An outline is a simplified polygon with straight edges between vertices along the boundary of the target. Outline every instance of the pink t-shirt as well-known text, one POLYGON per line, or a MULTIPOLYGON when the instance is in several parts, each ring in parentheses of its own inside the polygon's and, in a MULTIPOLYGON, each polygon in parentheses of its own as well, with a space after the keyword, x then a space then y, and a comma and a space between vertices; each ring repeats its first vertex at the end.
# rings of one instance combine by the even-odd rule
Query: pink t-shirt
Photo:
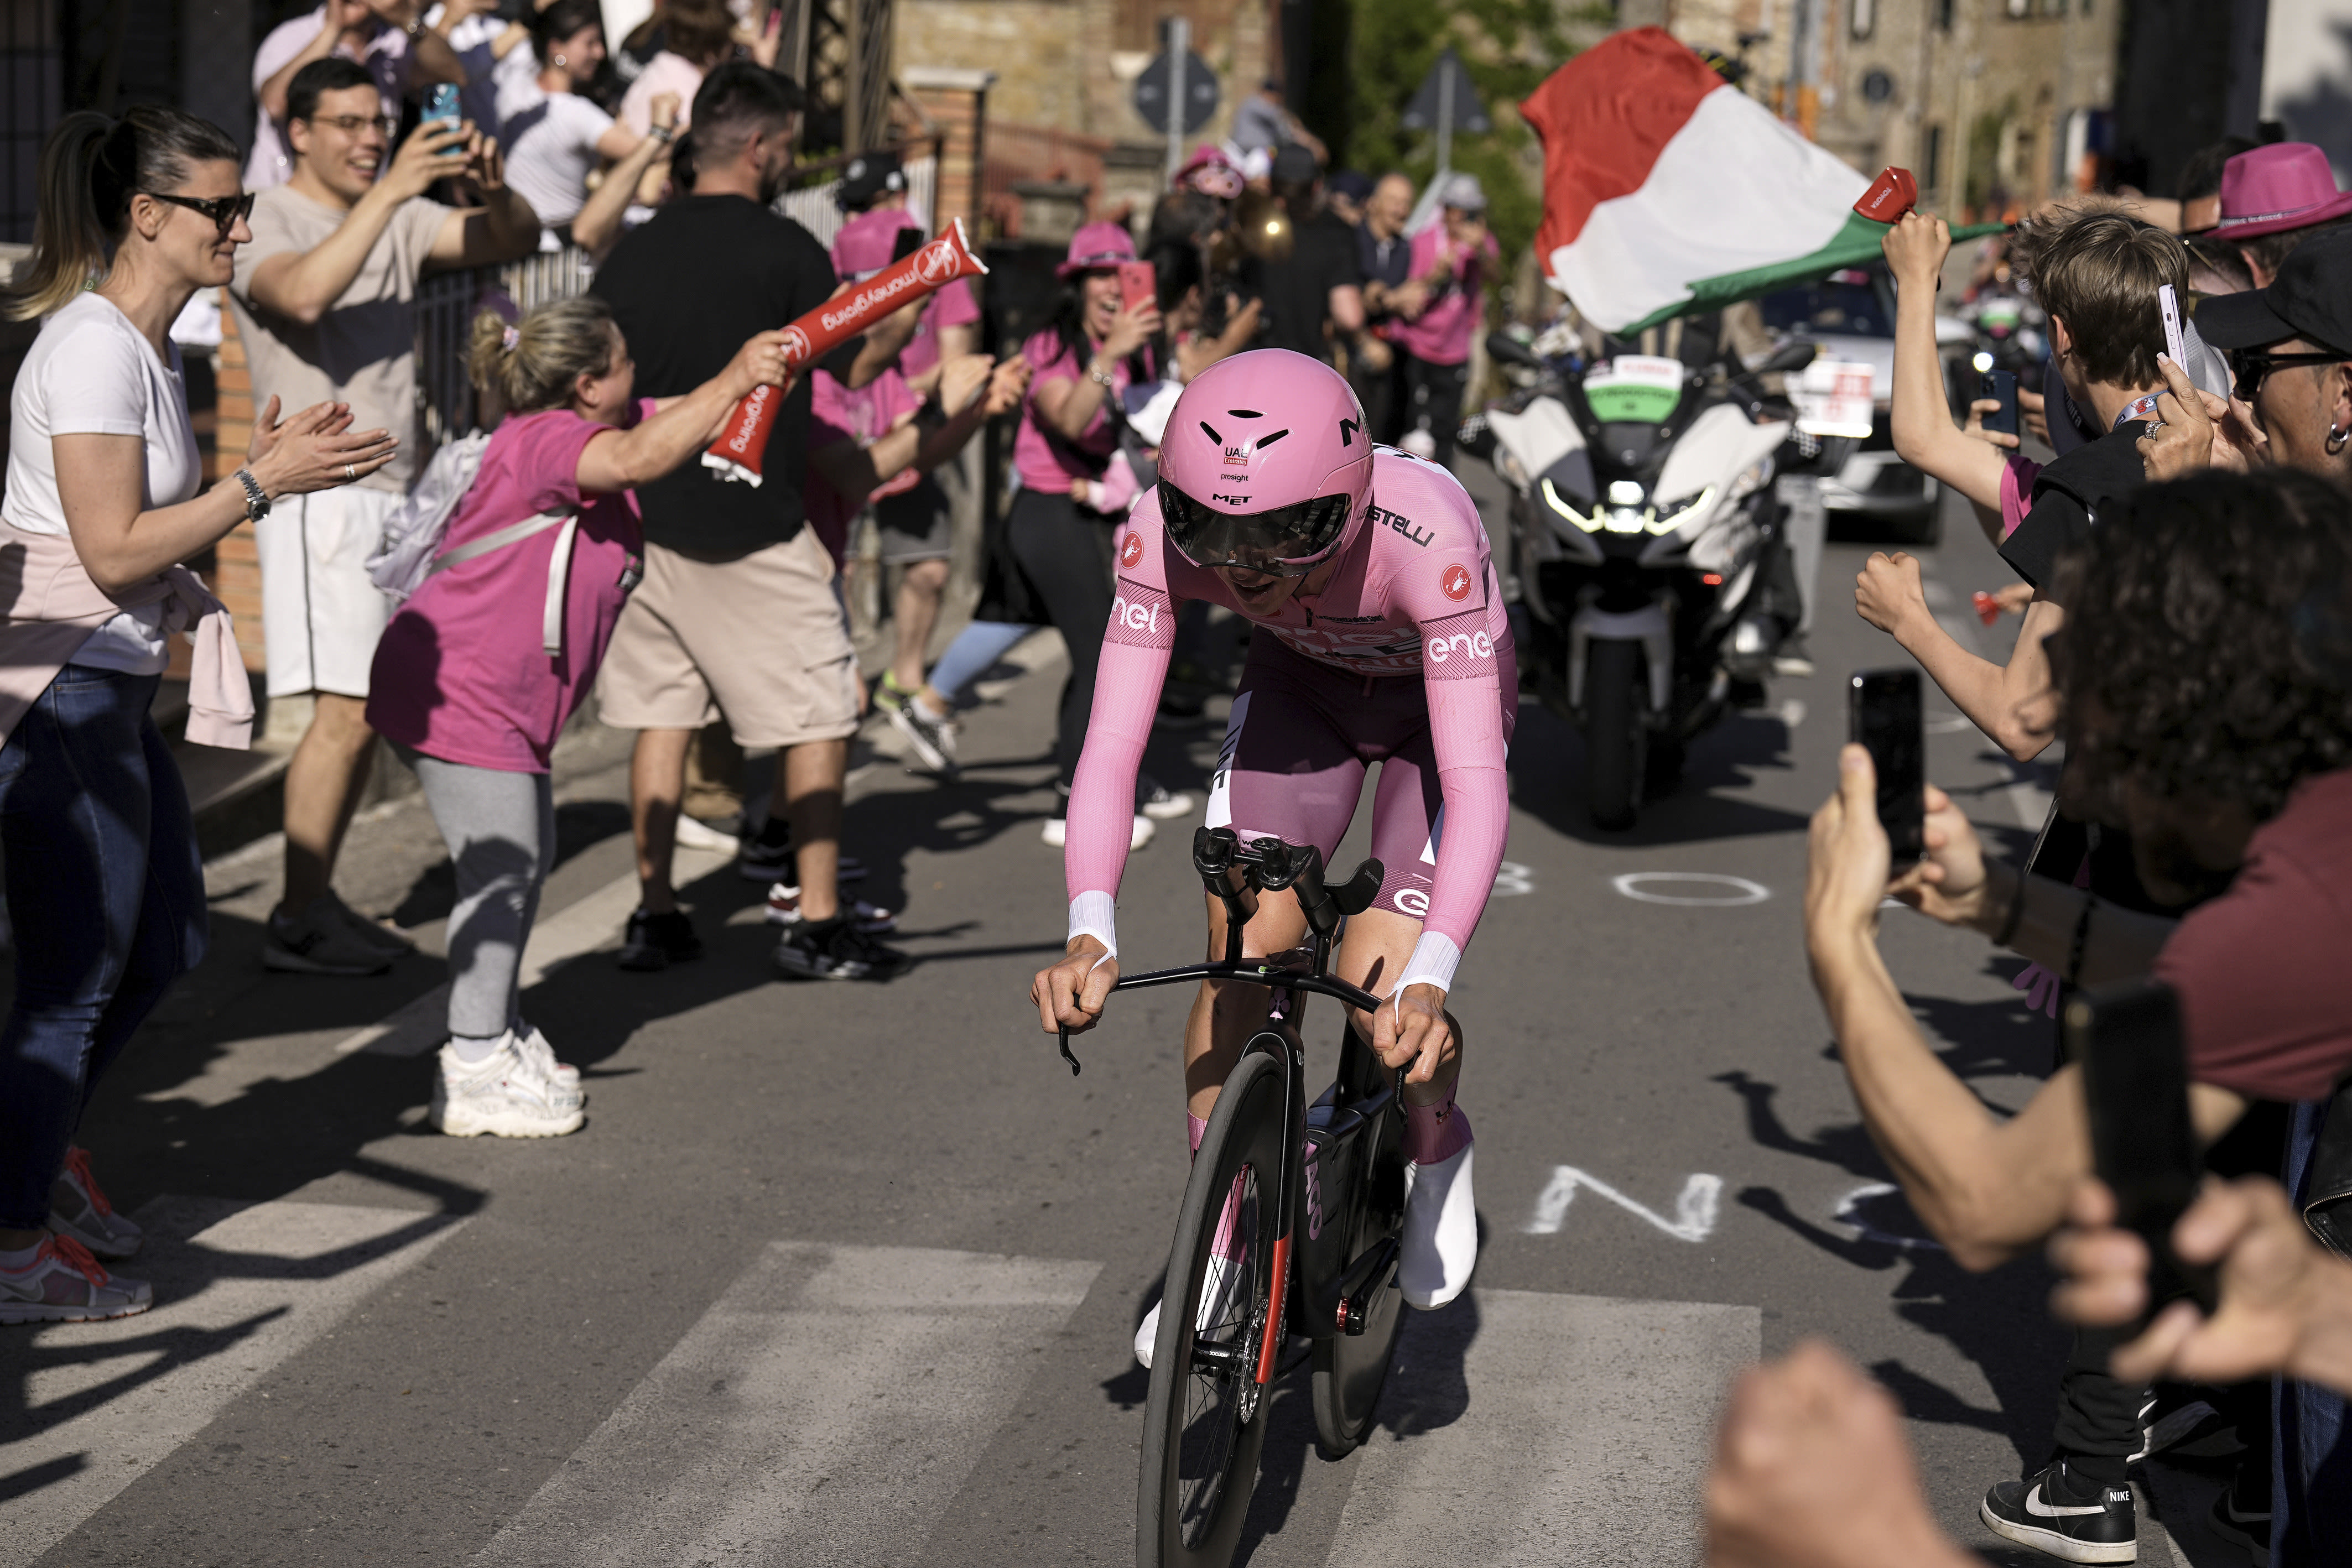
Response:
POLYGON ((939 334, 940 329, 969 326, 980 320, 980 312, 968 280, 956 278, 933 294, 920 316, 915 335, 899 355, 898 367, 909 380, 921 378, 940 361, 941 353, 939 334))
MULTIPOLYGON (((853 390, 825 371, 818 370, 812 376, 812 410, 807 448, 813 451, 850 439, 862 447, 873 444, 921 406, 922 399, 912 391, 905 375, 896 367, 887 368, 865 387, 853 390)), ((838 565, 845 549, 848 524, 867 502, 910 490, 919 484, 924 476, 911 465, 886 481, 866 498, 843 497, 812 465, 804 491, 808 517, 838 565)))
POLYGON ((1118 444, 1117 429, 1108 413, 1113 403, 1122 396, 1132 380, 1127 361, 1119 361, 1109 371, 1113 386, 1075 444, 1047 434, 1035 402, 1037 392, 1053 382, 1080 382, 1086 374, 1080 356, 1062 349, 1058 336, 1049 329, 1028 339, 1022 352, 1034 370, 1014 444, 1014 465, 1024 486, 1050 493, 1066 493, 1073 477, 1097 478, 1118 444))
MULTIPOLYGON (((1423 930, 1465 948, 1486 904, 1504 852, 1508 814, 1503 671, 1516 667, 1507 614, 1475 505, 1451 473, 1400 451, 1376 450, 1370 517, 1341 552, 1330 580, 1311 599, 1301 593, 1270 619, 1248 618, 1301 654, 1355 682, 1413 675, 1424 685, 1444 818, 1423 930)), ((1069 896, 1117 891, 1128 854, 1137 773, 1171 654, 1178 603, 1201 599, 1247 614, 1215 572, 1195 566, 1166 540, 1156 487, 1139 500, 1118 532, 1117 594, 1104 641, 1085 748, 1075 777, 1068 817, 1066 880, 1069 896)))
MULTIPOLYGON (((541 645, 548 573, 560 530, 551 528, 432 576, 393 616, 378 644, 366 716, 378 734, 446 761, 503 771, 547 772, 555 740, 595 677, 626 596, 623 582, 643 544, 634 492, 582 495, 577 483, 578 460, 590 439, 611 428, 561 408, 511 416, 492 434, 476 480, 450 523, 443 549, 452 549, 542 512, 580 517, 568 574, 563 652, 551 659, 541 645)), ((651 416, 652 400, 639 400, 631 423, 651 416)))
POLYGON ((616 119, 641 137, 649 133, 652 99, 664 93, 677 93, 680 99, 676 128, 681 131, 690 127, 692 104, 706 74, 703 69, 682 57, 666 49, 656 52, 625 94, 616 119))
POLYGON ((2001 518, 2001 538, 2005 541, 2032 508, 2032 486, 2042 465, 2021 455, 2011 455, 2006 458, 2000 490, 2000 508, 2001 518))
POLYGON ((1453 284, 1413 320, 1397 322, 1392 336, 1395 341, 1416 358, 1434 364, 1459 364, 1468 360, 1472 339, 1484 316, 1484 270, 1499 254, 1490 233, 1475 249, 1453 246, 1442 219, 1424 227, 1412 241, 1411 275, 1425 278, 1442 256, 1448 261, 1453 284))

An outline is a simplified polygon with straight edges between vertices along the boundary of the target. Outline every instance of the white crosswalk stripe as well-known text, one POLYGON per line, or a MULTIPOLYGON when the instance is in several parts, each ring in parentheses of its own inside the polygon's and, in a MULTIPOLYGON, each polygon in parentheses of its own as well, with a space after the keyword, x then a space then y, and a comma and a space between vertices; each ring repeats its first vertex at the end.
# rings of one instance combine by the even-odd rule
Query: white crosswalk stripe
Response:
POLYGON ((656 1563, 870 1565, 911 1557, 1040 1363, 1038 1354, 1084 1298, 1099 1265, 935 1250, 773 1243, 476 1559, 477 1568, 594 1568, 656 1563))
POLYGON ((1453 1568, 1693 1562, 1697 1540, 1698 1498, 1717 1407, 1732 1376, 1760 1355, 1761 1317, 1756 1307, 1617 1300, 1488 1289, 1475 1293, 1475 1310, 1412 1317, 1382 1401, 1384 1428, 1364 1448, 1328 1560, 1333 1568, 1419 1568, 1440 1560, 1453 1568))
POLYGON ((143 1207, 136 1217, 150 1237, 139 1258, 121 1266, 121 1273, 152 1281, 158 1305, 146 1314, 110 1322, 10 1331, 12 1359, 24 1378, 21 1427, 0 1451, 0 1479, 52 1470, 58 1478, 29 1488, 8 1505, 6 1551, 24 1563, 37 1557, 197 1432, 268 1373, 334 1325, 354 1304, 420 1260, 465 1223, 446 1217, 391 1208, 289 1202, 242 1205, 227 1200, 165 1197, 143 1207))

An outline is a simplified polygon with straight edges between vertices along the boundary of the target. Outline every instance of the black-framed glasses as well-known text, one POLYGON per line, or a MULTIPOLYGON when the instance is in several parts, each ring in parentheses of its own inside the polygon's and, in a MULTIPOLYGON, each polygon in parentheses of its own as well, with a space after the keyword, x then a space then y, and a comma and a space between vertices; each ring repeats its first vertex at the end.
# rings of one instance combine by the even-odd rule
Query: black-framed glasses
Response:
POLYGON ((401 123, 399 115, 385 114, 371 117, 353 115, 311 117, 307 122, 313 125, 332 127, 347 135, 355 136, 372 127, 382 131, 388 141, 396 140, 401 123))
POLYGON ((200 198, 154 192, 142 193, 158 201, 195 211, 214 222, 222 239, 227 238, 237 222, 249 216, 255 204, 256 193, 247 190, 233 195, 207 198, 200 198))
POLYGON ((2271 354, 2251 350, 2231 350, 2229 356, 2235 376, 2233 393, 2239 401, 2252 404, 2268 375, 2277 369, 2344 362, 2352 356, 2336 352, 2304 352, 2271 354))

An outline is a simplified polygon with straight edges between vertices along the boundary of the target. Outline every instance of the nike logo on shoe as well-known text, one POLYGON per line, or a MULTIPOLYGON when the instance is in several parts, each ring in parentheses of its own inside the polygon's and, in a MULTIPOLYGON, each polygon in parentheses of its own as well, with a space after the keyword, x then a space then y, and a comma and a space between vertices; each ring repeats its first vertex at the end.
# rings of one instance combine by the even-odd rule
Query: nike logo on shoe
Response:
MULTIPOLYGON (((2043 1502, 2042 1486, 2037 1482, 2030 1490, 2024 1504, 2027 1512, 2037 1517, 2060 1518, 2099 1515, 2105 1511, 2106 1504, 2102 1502, 2086 1505, 2055 1505, 2043 1502)), ((2123 1496, 2129 1498, 2127 1490, 2123 1496)))

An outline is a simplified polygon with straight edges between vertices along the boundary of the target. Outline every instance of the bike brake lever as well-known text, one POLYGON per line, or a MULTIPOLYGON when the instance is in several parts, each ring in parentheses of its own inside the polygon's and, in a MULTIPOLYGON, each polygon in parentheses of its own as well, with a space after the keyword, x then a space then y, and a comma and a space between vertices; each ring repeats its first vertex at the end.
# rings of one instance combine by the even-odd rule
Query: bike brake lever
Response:
POLYGON ((1081 1072, 1081 1064, 1071 1050, 1070 1041, 1070 1030, 1066 1027, 1058 1030, 1058 1048, 1061 1058, 1069 1063, 1074 1077, 1081 1072))

